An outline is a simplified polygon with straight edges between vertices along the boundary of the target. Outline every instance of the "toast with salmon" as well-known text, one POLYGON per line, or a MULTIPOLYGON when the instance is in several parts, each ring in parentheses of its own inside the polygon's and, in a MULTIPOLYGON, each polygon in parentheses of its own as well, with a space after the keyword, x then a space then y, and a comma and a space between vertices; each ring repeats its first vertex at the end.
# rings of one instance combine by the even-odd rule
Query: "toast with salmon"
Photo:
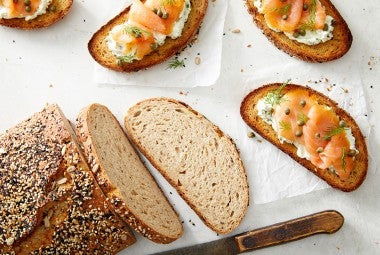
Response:
MULTIPOLYGON (((55 23, 64 18, 69 11, 72 5, 73 0, 52 0, 51 2, 47 1, 45 12, 42 11, 42 13, 34 18, 27 20, 24 17, 20 18, 0 18, 0 25, 27 30, 29 30, 47 27, 55 23)), ((39 4, 43 1, 37 1, 33 0, 29 1, 24 1, 2 0, 0 3, 0 8, 2 2, 5 7, 5 2, 9 2, 7 8, 13 9, 9 12, 13 12, 17 11, 20 15, 26 15, 25 10, 28 6, 31 6, 31 11, 27 9, 27 13, 32 14, 33 10, 35 11, 39 8, 39 4), (25 5, 25 3, 29 3, 29 5, 25 5)))
POLYGON ((176 189, 182 197, 199 216, 205 224, 217 233, 224 234, 231 232, 240 224, 247 210, 249 199, 249 189, 245 170, 237 149, 231 138, 226 135, 216 126, 189 106, 176 100, 168 98, 152 98, 143 101, 130 108, 124 119, 126 130, 131 140, 146 157, 176 189))
POLYGON ((262 31, 265 36, 278 48, 295 57, 308 62, 325 62, 337 59, 341 57, 350 49, 352 42, 352 35, 346 22, 335 7, 330 0, 288 0, 284 1, 278 0, 246 0, 246 6, 255 23, 262 31))
POLYGON ((256 132, 313 173, 324 180, 331 186, 346 192, 354 190, 359 187, 366 177, 368 165, 368 154, 365 139, 355 120, 335 102, 321 93, 304 86, 284 83, 274 83, 257 88, 248 94, 241 103, 240 113, 244 121, 256 132))
POLYGON ((142 2, 136 0, 128 7, 102 27, 94 34, 88 44, 88 48, 91 55, 100 65, 113 70, 123 72, 132 72, 147 68, 162 62, 179 52, 195 39, 206 12, 208 4, 208 0, 189 0, 186 4, 186 8, 191 7, 187 19, 183 26, 182 33, 174 39, 168 35, 167 26, 173 26, 174 22, 171 17, 182 15, 183 12, 179 13, 177 8, 171 8, 178 3, 187 2, 183 0, 149 0, 142 2), (137 59, 130 59, 131 55, 125 56, 116 55, 109 47, 110 32, 116 27, 127 23, 132 20, 134 25, 122 30, 121 39, 126 46, 116 46, 117 50, 121 47, 129 48, 133 45, 137 59), (158 43, 156 34, 163 35, 167 35, 163 43, 161 38, 158 43), (165 10, 161 11, 162 4, 165 10))

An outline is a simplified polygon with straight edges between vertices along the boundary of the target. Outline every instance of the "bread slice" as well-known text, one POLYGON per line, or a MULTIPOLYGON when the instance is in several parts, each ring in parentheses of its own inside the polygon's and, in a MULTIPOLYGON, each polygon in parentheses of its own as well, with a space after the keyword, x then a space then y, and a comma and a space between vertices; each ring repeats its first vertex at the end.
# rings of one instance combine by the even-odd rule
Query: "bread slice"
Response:
POLYGON ((0 17, 0 24, 8 27, 17 28, 27 30, 37 29, 49 26, 55 23, 64 18, 69 11, 71 6, 72 6, 73 0, 52 0, 51 4, 48 7, 45 14, 38 16, 34 19, 26 21, 24 18, 2 19, 0 17))
POLYGON ((57 105, 49 105, 25 121, 10 129, 0 137, 0 254, 115 254, 124 248, 134 243, 135 239, 126 224, 115 215, 108 207, 105 197, 96 183, 81 153, 70 125, 60 110, 57 105))
POLYGON ((158 47, 158 49, 140 60, 136 60, 131 63, 126 63, 118 64, 118 60, 108 48, 107 44, 105 39, 114 26, 124 23, 127 19, 130 7, 128 7, 102 27, 94 34, 88 44, 88 48, 91 55, 99 64, 105 67, 116 71, 127 72, 132 72, 147 68, 160 63, 163 62, 183 49, 194 40, 206 13, 208 2, 207 0, 190 0, 191 4, 191 10, 180 37, 176 39, 172 39, 167 37, 164 44, 158 47))
POLYGON ((350 177, 346 180, 342 180, 338 175, 327 169, 322 169, 315 167, 308 159, 297 157, 297 150, 295 146, 285 142, 281 143, 271 125, 267 123, 259 116, 256 107, 258 100, 262 99, 269 92, 274 91, 279 88, 282 84, 278 83, 273 83, 258 88, 247 95, 244 99, 241 104, 240 112, 243 119, 252 129, 264 138, 316 175, 324 180, 331 186, 346 192, 356 190, 365 179, 368 167, 368 155, 365 140, 363 135, 354 119, 344 110, 339 107, 337 103, 324 95, 310 88, 292 84, 288 84, 283 88, 282 93, 292 90, 306 90, 309 94, 314 96, 319 104, 329 106, 339 116, 341 120, 344 120, 351 129, 352 133, 355 138, 355 147, 359 152, 355 157, 355 165, 350 177))
POLYGON ((347 24, 339 12, 331 2, 330 0, 320 0, 321 4, 325 7, 326 14, 332 16, 334 20, 334 26, 333 37, 331 40, 315 45, 306 45, 290 39, 282 32, 277 32, 269 28, 263 16, 254 5, 253 0, 246 0, 246 6, 249 12, 253 17, 253 19, 256 24, 262 31, 265 36, 278 48, 293 56, 305 61, 312 62, 327 62, 341 57, 350 49, 352 42, 352 34, 347 24))
POLYGON ((91 104, 80 112, 77 121, 77 134, 83 145, 88 162, 91 166, 97 180, 101 188, 108 198, 111 206, 120 216, 127 223, 135 230, 151 240, 158 243, 168 243, 174 241, 182 235, 183 229, 181 222, 178 216, 149 171, 144 165, 135 150, 130 143, 119 123, 112 113, 105 106, 98 104, 91 104))
POLYGON ((238 152, 230 137, 226 136, 220 129, 187 105, 174 99, 164 98, 153 98, 141 102, 130 108, 125 118, 125 126, 130 137, 140 150, 171 184, 176 188, 179 193, 204 222, 208 226, 217 233, 225 234, 230 232, 238 226, 246 212, 249 199, 249 194, 246 174, 238 152))

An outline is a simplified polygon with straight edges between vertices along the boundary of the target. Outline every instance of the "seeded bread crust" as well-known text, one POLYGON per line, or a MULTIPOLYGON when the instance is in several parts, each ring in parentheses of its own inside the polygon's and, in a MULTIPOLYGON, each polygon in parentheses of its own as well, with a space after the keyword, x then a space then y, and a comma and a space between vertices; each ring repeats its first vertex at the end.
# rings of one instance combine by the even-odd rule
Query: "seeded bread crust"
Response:
POLYGON ((261 29, 263 33, 277 48, 286 52, 291 56, 294 56, 302 60, 310 62, 325 62, 337 59, 341 57, 350 49, 352 42, 352 35, 348 26, 343 18, 330 0, 320 0, 321 4, 325 6, 326 14, 332 16, 334 20, 334 25, 333 38, 326 42, 315 45, 306 45, 290 39, 282 32, 276 32, 268 27, 264 18, 264 15, 260 13, 253 3, 253 0, 246 0, 246 6, 249 12, 253 17, 253 19, 257 26, 261 29))
POLYGON ((186 104, 170 98, 151 98, 138 103, 129 109, 124 121, 127 132, 132 141, 152 164, 153 164, 178 192, 203 221, 206 225, 219 234, 229 233, 239 225, 245 214, 249 203, 249 189, 245 170, 237 149, 231 138, 226 135, 216 126, 186 104))
POLYGON ((70 125, 57 105, 48 105, 40 112, 9 130, 0 137, 0 205, 0 254, 115 254, 135 242, 135 238, 126 225, 108 208, 105 197, 96 183, 81 153, 70 125))
POLYGON ((172 39, 167 37, 163 45, 159 46, 157 50, 145 56, 140 60, 136 60, 131 63, 125 63, 118 65, 118 60, 108 48, 107 44, 105 39, 114 26, 124 23, 127 19, 130 7, 128 7, 102 27, 94 34, 88 44, 88 48, 91 55, 100 65, 113 70, 123 72, 133 72, 144 69, 163 62, 183 49, 196 38, 196 35, 200 27, 207 10, 208 2, 207 0, 191 0, 191 10, 189 14, 188 19, 185 24, 182 34, 178 39, 172 39))
POLYGON ((42 28, 49 26, 55 23, 64 18, 69 11, 71 6, 72 6, 73 0, 53 0, 49 6, 45 14, 38 16, 34 19, 26 21, 24 18, 2 19, 0 19, 0 24, 8 27, 17 28, 27 30, 42 28), (56 9, 53 11, 48 9, 53 5, 56 9))
POLYGON ((350 177, 346 180, 341 179, 330 170, 317 168, 308 160, 297 156, 297 150, 295 146, 288 143, 281 143, 271 125, 267 123, 259 116, 256 107, 257 102, 269 92, 275 90, 282 85, 280 82, 263 86, 249 93, 244 99, 241 104, 240 112, 243 119, 254 131, 267 140, 316 175, 325 181, 331 186, 346 192, 352 191, 358 188, 365 179, 368 167, 368 154, 364 136, 363 135, 354 119, 344 110, 339 107, 337 103, 321 93, 311 89, 311 88, 293 84, 289 84, 281 91, 284 93, 291 90, 305 90, 311 95, 315 96, 319 104, 328 106, 343 120, 347 123, 347 126, 351 127, 352 133, 355 138, 355 143, 356 149, 360 152, 355 157, 355 165, 350 177))
MULTIPOLYGON (((88 163, 91 167, 97 181, 103 191, 108 198, 108 202, 118 215, 135 230, 147 238, 158 243, 169 243, 179 238, 183 233, 183 228, 180 220, 178 216, 149 171, 142 162, 137 153, 130 144, 126 136, 119 123, 112 113, 105 106, 98 104, 92 104, 80 111, 77 120, 77 135, 83 146, 88 163), (123 136, 118 139, 120 145, 124 140, 129 146, 128 151, 125 151, 123 157, 136 161, 136 169, 132 168, 132 162, 130 162, 130 166, 124 175, 126 179, 136 177, 132 172, 138 171, 139 175, 143 176, 144 180, 134 179, 135 185, 137 190, 135 192, 139 193, 138 189, 137 182, 142 181, 148 185, 151 190, 150 197, 144 199, 154 201, 161 198, 164 203, 165 208, 161 208, 160 212, 156 212, 159 218, 154 221, 164 221, 165 218, 169 217, 171 221, 171 225, 172 229, 170 234, 168 230, 156 229, 153 222, 144 222, 144 218, 142 214, 138 212, 138 208, 134 208, 125 201, 117 184, 112 182, 101 155, 101 148, 94 143, 96 132, 89 127, 92 112, 97 110, 109 116, 115 122, 111 125, 118 127, 118 133, 123 136)), ((113 158, 105 159, 104 160, 114 160, 113 165, 117 165, 120 160, 117 155, 113 154, 113 158)), ((142 199, 135 194, 123 194, 129 196, 130 200, 138 199, 142 199)), ((108 132, 115 132, 111 126, 108 132)), ((112 147, 112 144, 108 144, 108 147, 112 147)))

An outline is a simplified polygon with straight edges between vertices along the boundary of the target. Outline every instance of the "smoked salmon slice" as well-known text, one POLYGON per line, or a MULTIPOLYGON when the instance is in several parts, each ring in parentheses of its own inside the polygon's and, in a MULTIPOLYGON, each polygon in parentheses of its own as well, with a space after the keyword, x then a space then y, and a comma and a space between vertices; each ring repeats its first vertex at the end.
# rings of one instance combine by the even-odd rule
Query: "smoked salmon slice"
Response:
POLYGON ((157 14, 153 12, 153 10, 146 6, 139 0, 134 0, 131 6, 129 14, 129 20, 140 24, 153 31, 161 33, 165 33, 166 28, 162 20, 157 14))
POLYGON ((313 0, 304 0, 304 6, 300 22, 299 27, 300 28, 304 27, 310 29, 323 29, 325 23, 326 15, 325 8, 319 1, 313 0))
POLYGON ((294 31, 297 27, 301 19, 303 7, 303 0, 289 0, 285 1, 277 0, 263 0, 262 5, 262 12, 264 13, 264 17, 267 23, 270 27, 281 31, 288 32, 294 31))
POLYGON ((181 0, 146 0, 145 5, 162 17, 162 23, 163 23, 165 27, 165 31, 163 32, 165 35, 169 35, 172 31, 174 24, 178 19, 184 7, 185 1, 181 0))
POLYGON ((3 6, 8 8, 9 10, 9 14, 10 18, 19 18, 28 16, 33 14, 38 8, 40 4, 40 0, 32 0, 26 1, 20 0, 16 1, 12 0, 3 0, 1 1, 3 6))

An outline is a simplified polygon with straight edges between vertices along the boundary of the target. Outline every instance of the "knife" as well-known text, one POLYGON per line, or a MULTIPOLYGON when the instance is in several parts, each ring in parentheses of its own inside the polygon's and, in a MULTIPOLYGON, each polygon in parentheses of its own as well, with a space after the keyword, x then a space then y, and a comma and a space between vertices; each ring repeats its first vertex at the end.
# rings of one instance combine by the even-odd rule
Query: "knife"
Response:
POLYGON ((270 246, 281 244, 287 242, 293 241, 316 234, 326 233, 329 234, 334 233, 342 227, 345 218, 338 212, 334 210, 327 210, 313 214, 272 225, 233 236, 210 242, 163 252, 153 254, 156 255, 208 255, 230 255, 237 254, 270 246))

